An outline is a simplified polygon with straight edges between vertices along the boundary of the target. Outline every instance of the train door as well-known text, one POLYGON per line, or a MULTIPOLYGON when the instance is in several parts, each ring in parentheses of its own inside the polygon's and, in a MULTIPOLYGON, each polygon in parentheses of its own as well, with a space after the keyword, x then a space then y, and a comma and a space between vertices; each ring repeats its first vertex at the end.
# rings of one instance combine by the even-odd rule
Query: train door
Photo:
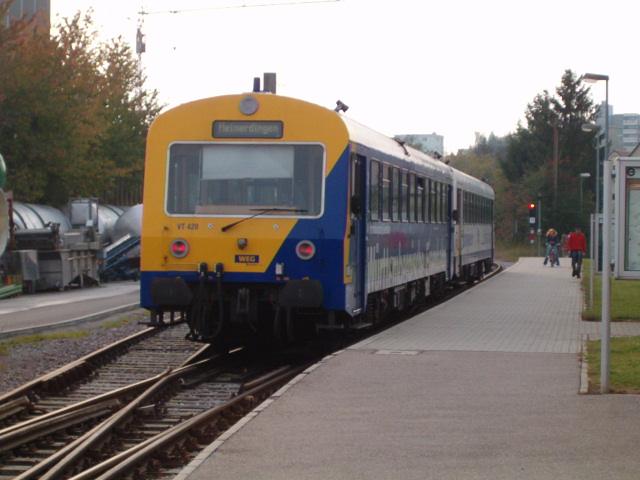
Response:
POLYGON ((350 213, 351 225, 349 234, 350 238, 349 247, 349 264, 352 275, 352 289, 351 310, 354 315, 364 312, 365 284, 365 272, 366 264, 365 257, 366 247, 365 243, 366 235, 366 187, 366 158, 360 155, 352 154, 350 161, 350 213))

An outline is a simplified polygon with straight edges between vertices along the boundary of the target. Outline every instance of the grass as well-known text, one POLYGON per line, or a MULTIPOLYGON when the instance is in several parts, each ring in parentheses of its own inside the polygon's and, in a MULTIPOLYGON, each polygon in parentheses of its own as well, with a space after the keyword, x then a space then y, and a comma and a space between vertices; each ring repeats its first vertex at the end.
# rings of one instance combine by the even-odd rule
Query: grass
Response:
POLYGON ((0 355, 7 355, 11 349, 19 346, 37 343, 50 340, 69 339, 77 339, 86 337, 89 333, 83 330, 75 330, 77 331, 60 332, 26 335, 8 339, 0 343, 0 355))
POLYGON ((138 319, 137 317, 132 315, 128 315, 117 319, 101 323, 99 328, 105 329, 109 329, 118 328, 126 325, 138 319))
MULTIPOLYGON (((640 337, 637 336, 633 337, 615 337, 610 339, 610 364, 609 384, 611 393, 640 393, 640 337)), ((589 341, 587 347, 587 357, 590 392, 595 392, 600 390, 600 340, 595 341, 589 341)))
MULTIPOLYGON (((640 295, 637 294, 640 290, 640 280, 611 279, 611 321, 640 321, 640 295)), ((594 278, 594 291, 593 308, 588 308, 590 301, 589 297, 590 289, 589 283, 590 271, 590 261, 585 259, 583 266, 582 285, 584 293, 586 307, 582 315, 583 320, 600 321, 601 317, 601 276, 597 274, 594 278)))
POLYGON ((515 262, 521 257, 529 257, 537 255, 536 249, 536 245, 525 244, 521 242, 516 243, 496 242, 496 258, 504 261, 515 262))

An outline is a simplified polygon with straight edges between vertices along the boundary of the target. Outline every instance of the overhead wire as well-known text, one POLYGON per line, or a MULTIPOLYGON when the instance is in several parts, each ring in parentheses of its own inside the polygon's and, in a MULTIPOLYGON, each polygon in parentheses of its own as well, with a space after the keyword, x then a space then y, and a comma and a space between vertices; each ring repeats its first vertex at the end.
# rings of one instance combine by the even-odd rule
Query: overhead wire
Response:
POLYGON ((141 9, 137 14, 142 15, 171 14, 189 13, 196 12, 219 10, 224 10, 242 8, 254 8, 278 6, 287 6, 309 4, 336 3, 342 0, 295 0, 293 1, 289 1, 265 3, 249 4, 231 5, 186 9, 163 10, 153 11, 148 11, 141 9))

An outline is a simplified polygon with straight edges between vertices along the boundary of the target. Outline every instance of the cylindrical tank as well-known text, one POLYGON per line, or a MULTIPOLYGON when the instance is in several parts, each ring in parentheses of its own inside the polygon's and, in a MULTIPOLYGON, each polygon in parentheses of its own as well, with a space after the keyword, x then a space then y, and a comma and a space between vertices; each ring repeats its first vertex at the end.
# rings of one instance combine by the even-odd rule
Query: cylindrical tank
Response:
POLYGON ((2 156, 0 153, 0 255, 3 255, 9 236, 9 228, 8 205, 3 189, 6 181, 6 166, 2 156))
POLYGON ((124 211, 122 208, 111 205, 98 205, 98 219, 99 217, 98 229, 102 236, 104 242, 110 242, 114 240, 113 232, 114 228, 119 218, 123 215, 124 211))
POLYGON ((141 237, 142 219, 142 211, 143 207, 142 204, 137 204, 126 210, 118 220, 115 225, 113 233, 113 240, 115 241, 127 234, 129 234, 133 237, 141 237))
POLYGON ((18 230, 27 229, 38 229, 43 228, 49 223, 56 223, 60 225, 59 231, 61 234, 71 230, 71 225, 69 220, 60 209, 45 205, 32 204, 14 201, 13 204, 13 222, 18 230))
POLYGON ((9 237, 9 225, 8 204, 4 192, 0 187, 0 256, 4 253, 9 237))
POLYGON ((3 189, 5 185, 6 179, 6 167, 3 156, 0 153, 0 189, 3 189))

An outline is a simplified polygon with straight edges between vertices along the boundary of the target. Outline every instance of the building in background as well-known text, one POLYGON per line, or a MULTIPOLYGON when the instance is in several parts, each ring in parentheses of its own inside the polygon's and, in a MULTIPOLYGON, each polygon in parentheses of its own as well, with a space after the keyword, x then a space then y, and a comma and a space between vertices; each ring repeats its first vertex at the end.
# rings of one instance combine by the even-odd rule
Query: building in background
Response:
POLYGON ((444 137, 435 133, 429 134, 410 134, 396 135, 394 138, 403 142, 426 153, 440 158, 444 156, 444 137))
POLYGON ((27 20, 34 19, 38 28, 46 32, 50 31, 50 17, 51 15, 50 0, 0 0, 0 4, 10 3, 11 5, 7 14, 1 20, 3 26, 8 27, 12 22, 23 18, 27 20))
MULTIPOLYGON (((640 142, 640 114, 633 113, 617 114, 613 114, 613 106, 609 106, 609 129, 610 151, 616 151, 625 154, 630 153, 640 142)), ((596 122, 603 130, 605 125, 604 110, 604 103, 599 108, 596 122)))

